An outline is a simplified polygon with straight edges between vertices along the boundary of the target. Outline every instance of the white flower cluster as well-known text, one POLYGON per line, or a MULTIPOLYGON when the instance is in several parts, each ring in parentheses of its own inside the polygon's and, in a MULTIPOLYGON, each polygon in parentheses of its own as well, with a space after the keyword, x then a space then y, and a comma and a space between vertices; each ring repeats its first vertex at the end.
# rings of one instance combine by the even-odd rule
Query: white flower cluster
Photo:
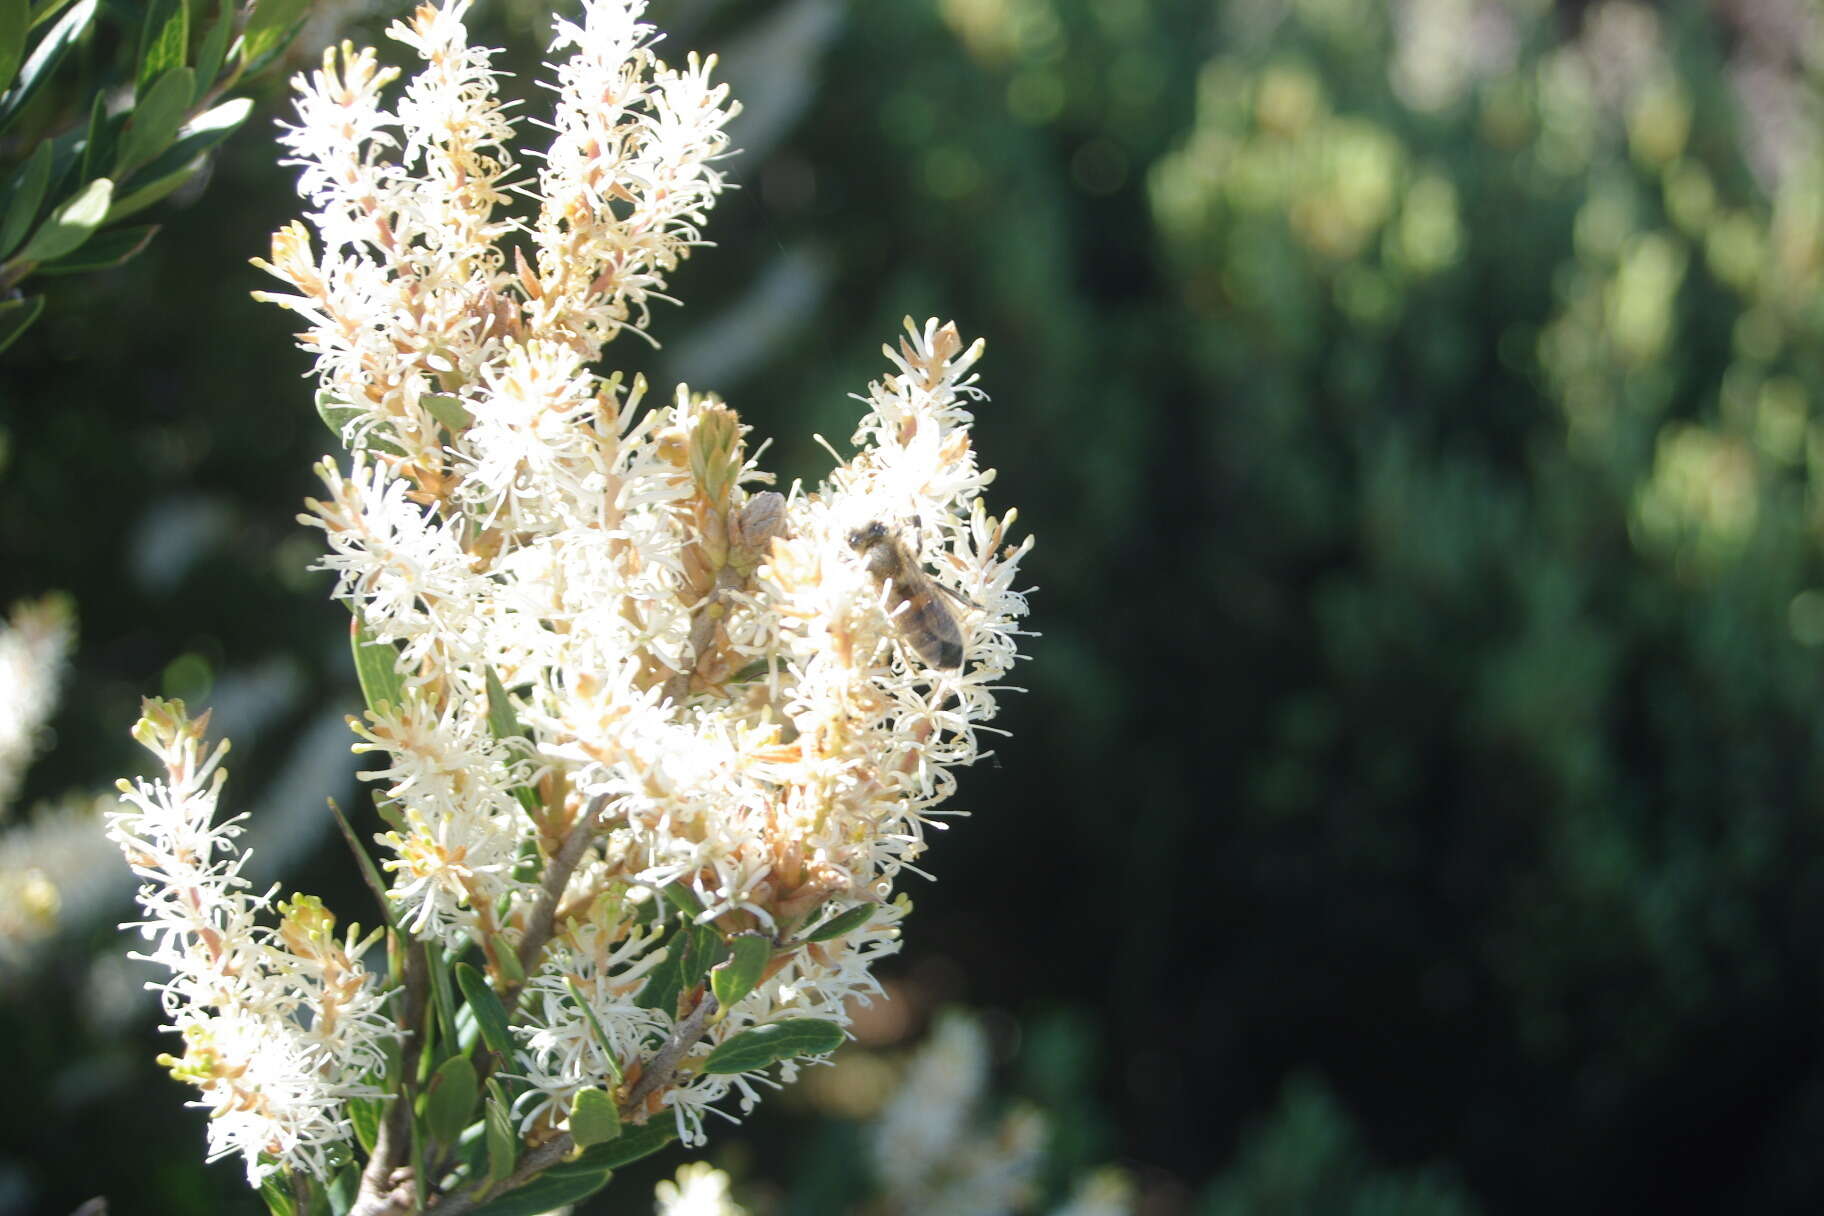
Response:
POLYGON ((0 625, 0 815, 7 813, 39 741, 40 732, 57 703, 58 685, 73 638, 71 614, 66 603, 54 596, 15 605, 7 622, 0 625))
POLYGON ((354 455, 347 472, 324 462, 325 501, 309 504, 364 645, 390 648, 391 681, 355 730, 383 763, 386 860, 398 923, 454 952, 477 949, 493 986, 519 1005, 528 1089, 516 1106, 529 1137, 560 1131, 578 1091, 621 1083, 636 1122, 665 1111, 687 1139, 701 1141, 703 1115, 732 1091, 750 1108, 763 1069, 708 1070, 707 1056, 745 1031, 799 1018, 846 1026, 846 1002, 874 991, 870 963, 897 948, 896 877, 925 851, 925 831, 978 749, 1026 609, 1006 519, 989 516, 970 436, 976 358, 950 326, 911 325, 868 395, 852 455, 816 491, 764 492, 737 415, 721 401, 680 388, 665 404, 641 407, 646 386, 591 371, 607 340, 644 324, 722 187, 723 124, 736 111, 701 60, 675 71, 655 56, 642 0, 585 0, 579 22, 557 21, 553 137, 533 186, 514 181, 511 129, 487 52, 467 46, 463 0, 443 0, 389 31, 425 61, 392 111, 381 96, 394 74, 346 44, 299 87, 298 124, 286 134, 313 211, 275 236, 269 270, 297 294, 265 296, 305 318, 301 345, 316 353, 321 407, 354 455), (714 1006, 700 968, 669 989, 661 982, 700 929, 719 953, 738 938, 765 941, 764 964, 729 1009, 714 1006), (502 209, 514 191, 532 198, 537 215, 518 222, 502 209), (665 1077, 635 1080, 668 1042, 665 1077))
POLYGON ((226 740, 203 756, 208 714, 191 721, 180 702, 148 701, 134 736, 162 759, 165 779, 121 783, 122 807, 109 817, 108 832, 142 882, 139 899, 148 918, 137 926, 152 946, 140 957, 169 969, 172 977, 158 986, 165 1011, 186 1045, 183 1058, 160 1057, 176 1078, 199 1086, 203 1096, 193 1104, 210 1109, 209 1156, 243 1155, 250 1183, 283 1166, 326 1177, 330 1160, 353 1133, 342 1104, 350 1097, 379 1095, 369 1080, 383 1069, 385 1043, 394 1034, 374 978, 362 969, 356 929, 337 939, 334 918, 309 896, 278 903, 279 926, 262 926, 256 918, 272 904, 272 892, 252 894, 241 871, 247 856, 235 846, 240 817, 214 822, 226 740))

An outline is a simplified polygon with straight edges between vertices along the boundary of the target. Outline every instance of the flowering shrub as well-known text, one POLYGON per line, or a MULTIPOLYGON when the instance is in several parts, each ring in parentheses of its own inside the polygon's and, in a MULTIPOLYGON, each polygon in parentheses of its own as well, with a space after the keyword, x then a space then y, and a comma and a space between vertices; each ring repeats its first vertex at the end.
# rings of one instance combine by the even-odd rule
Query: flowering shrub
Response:
POLYGON ((353 1211, 539 1211, 592 1193, 613 1169, 676 1138, 702 1143, 705 1114, 740 1109, 843 1040, 847 1003, 877 991, 868 969, 896 947, 908 900, 895 890, 993 714, 1026 607, 1006 517, 989 516, 969 432, 978 354, 949 325, 911 323, 867 397, 854 447, 817 490, 770 491, 731 407, 681 386, 665 404, 645 405, 646 384, 590 370, 605 343, 648 316, 716 200, 731 104, 695 55, 678 71, 658 59, 640 0, 586 0, 579 21, 556 21, 553 137, 532 184, 522 187, 490 54, 466 44, 465 0, 444 0, 389 30, 425 62, 391 111, 381 95, 397 74, 346 43, 297 86, 299 122, 284 135, 313 211, 275 235, 268 270, 293 292, 263 296, 305 319, 300 344, 317 355, 318 407, 350 454, 319 466, 328 494, 302 519, 324 532, 368 704, 356 749, 378 755, 381 862, 364 867, 385 904, 389 976, 363 970, 363 938, 306 895, 279 904, 276 929, 254 922, 272 898, 247 891, 230 821, 214 823, 220 755, 180 703, 149 701, 138 735, 165 763, 165 779, 131 784, 112 831, 142 879, 149 956, 173 969, 164 1004, 187 1049, 171 1067, 214 1113, 211 1154, 238 1153, 275 1207, 351 1192, 338 1175, 364 1153, 353 1211), (537 202, 527 221, 504 209, 517 190, 537 202))

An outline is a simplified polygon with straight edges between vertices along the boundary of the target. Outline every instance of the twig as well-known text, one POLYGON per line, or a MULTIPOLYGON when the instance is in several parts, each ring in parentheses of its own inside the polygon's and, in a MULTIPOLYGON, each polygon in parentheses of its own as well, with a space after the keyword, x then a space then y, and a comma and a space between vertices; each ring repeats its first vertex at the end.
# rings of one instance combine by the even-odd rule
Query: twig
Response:
MULTIPOLYGON (((558 904, 574 870, 597 833, 599 817, 607 802, 607 794, 598 794, 587 804, 557 852, 548 863, 537 903, 532 912, 518 951, 521 973, 531 975, 535 969, 540 954, 554 933, 558 904)), ((517 1001, 520 986, 516 985, 505 996, 517 1001)))

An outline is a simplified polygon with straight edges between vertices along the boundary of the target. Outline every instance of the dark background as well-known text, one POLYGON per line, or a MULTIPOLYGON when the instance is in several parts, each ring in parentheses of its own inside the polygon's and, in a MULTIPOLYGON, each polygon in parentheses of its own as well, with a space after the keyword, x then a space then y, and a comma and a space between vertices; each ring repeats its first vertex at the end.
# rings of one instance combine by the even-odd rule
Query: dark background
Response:
MULTIPOLYGON (((1042 1101, 1059 1127, 1053 1171, 1112 1161, 1132 1172, 1146 1212, 1802 1212, 1824 1202, 1824 731, 1819 392, 1824 389, 1824 160, 1816 118, 1824 29, 1800 2, 1642 5, 1340 0, 945 0, 844 6, 655 3, 668 54, 717 49, 749 113, 733 125, 736 183, 652 327, 661 350, 618 341, 604 363, 723 393, 764 438, 783 480, 823 472, 812 432, 843 439, 902 315, 946 317, 988 342, 976 444, 1032 533, 1033 645, 994 757, 963 776, 961 803, 976 812, 939 843, 892 980, 910 1031, 945 1001, 994 1011, 1006 1092, 1042 1101)), ((54 284, 46 319, 0 360, 0 599, 68 591, 82 632, 54 735, 14 813, 145 767, 125 733, 145 692, 213 703, 235 747, 227 804, 254 811, 255 875, 372 919, 321 803, 356 796, 339 716, 357 709, 344 628, 296 512, 329 441, 283 312, 248 301, 269 232, 298 211, 270 136, 283 101, 275 82, 202 191, 162 207, 163 234, 123 270, 54 284)), ((119 968, 118 903, 5 976, 0 1021, 15 1098, 0 1106, 0 1211, 60 1212, 105 1191, 118 1212, 254 1210, 233 1162, 201 1166, 202 1117, 158 1068, 154 1010, 119 968)), ((849 1131, 787 1097, 711 1148, 788 1211, 836 1210, 849 1131)), ((471 26, 532 80, 543 17, 525 0, 483 6, 471 26)), ((602 1210, 646 1211, 644 1183, 602 1210)))

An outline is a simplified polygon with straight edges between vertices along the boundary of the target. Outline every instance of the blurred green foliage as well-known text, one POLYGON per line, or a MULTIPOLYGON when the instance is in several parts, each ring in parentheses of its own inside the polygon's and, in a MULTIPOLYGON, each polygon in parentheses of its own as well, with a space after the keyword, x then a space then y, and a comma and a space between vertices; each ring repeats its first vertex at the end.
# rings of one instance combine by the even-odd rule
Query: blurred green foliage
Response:
MULTIPOLYGON (((1121 1159, 1165 1212, 1204 1194, 1217 1210, 1814 1211, 1824 1191, 1824 733, 1820 462, 1824 460, 1824 226, 1815 19, 1806 7, 1738 0, 1550 5, 1539 0, 935 0, 854 7, 809 0, 761 6, 679 0, 653 8, 672 52, 719 49, 754 122, 704 249, 671 284, 689 310, 657 319, 660 350, 610 348, 610 364, 725 393, 800 477, 826 466, 810 431, 841 441, 900 316, 946 315, 989 342, 977 442, 1036 537, 1033 659, 998 756, 962 783, 975 814, 939 843, 896 984, 901 999, 1087 1011, 1097 1079, 1056 1071, 1113 1141, 1078 1160, 1121 1159)), ((134 697, 162 681, 243 689, 250 671, 292 672, 236 747, 239 804, 320 806, 322 774, 269 790, 313 717, 356 705, 338 613, 302 569, 313 548, 290 521, 324 447, 281 320, 244 301, 265 234, 297 209, 268 143, 231 140, 216 186, 123 271, 56 284, 46 321, 6 356, 0 527, 10 598, 55 587, 76 595, 85 641, 56 748, 31 776, 39 797, 125 772, 134 697)), ((97 931, 0 1028, 29 1047, 24 1085, 47 1101, 4 1122, 0 1194, 79 1199, 82 1182, 170 1210, 225 1210, 238 1180, 194 1163, 202 1135, 140 1041, 122 1045, 85 1002, 86 954, 117 948, 97 931), (94 1128, 104 1117, 129 1121, 92 1169, 94 1128)), ((768 1104, 742 1130, 760 1161, 804 1159, 792 1193, 837 1195, 847 1143, 768 1104)), ((515 0, 476 17, 526 83, 543 6, 515 0)), ((363 916, 343 858, 325 850, 296 881, 363 916)))

